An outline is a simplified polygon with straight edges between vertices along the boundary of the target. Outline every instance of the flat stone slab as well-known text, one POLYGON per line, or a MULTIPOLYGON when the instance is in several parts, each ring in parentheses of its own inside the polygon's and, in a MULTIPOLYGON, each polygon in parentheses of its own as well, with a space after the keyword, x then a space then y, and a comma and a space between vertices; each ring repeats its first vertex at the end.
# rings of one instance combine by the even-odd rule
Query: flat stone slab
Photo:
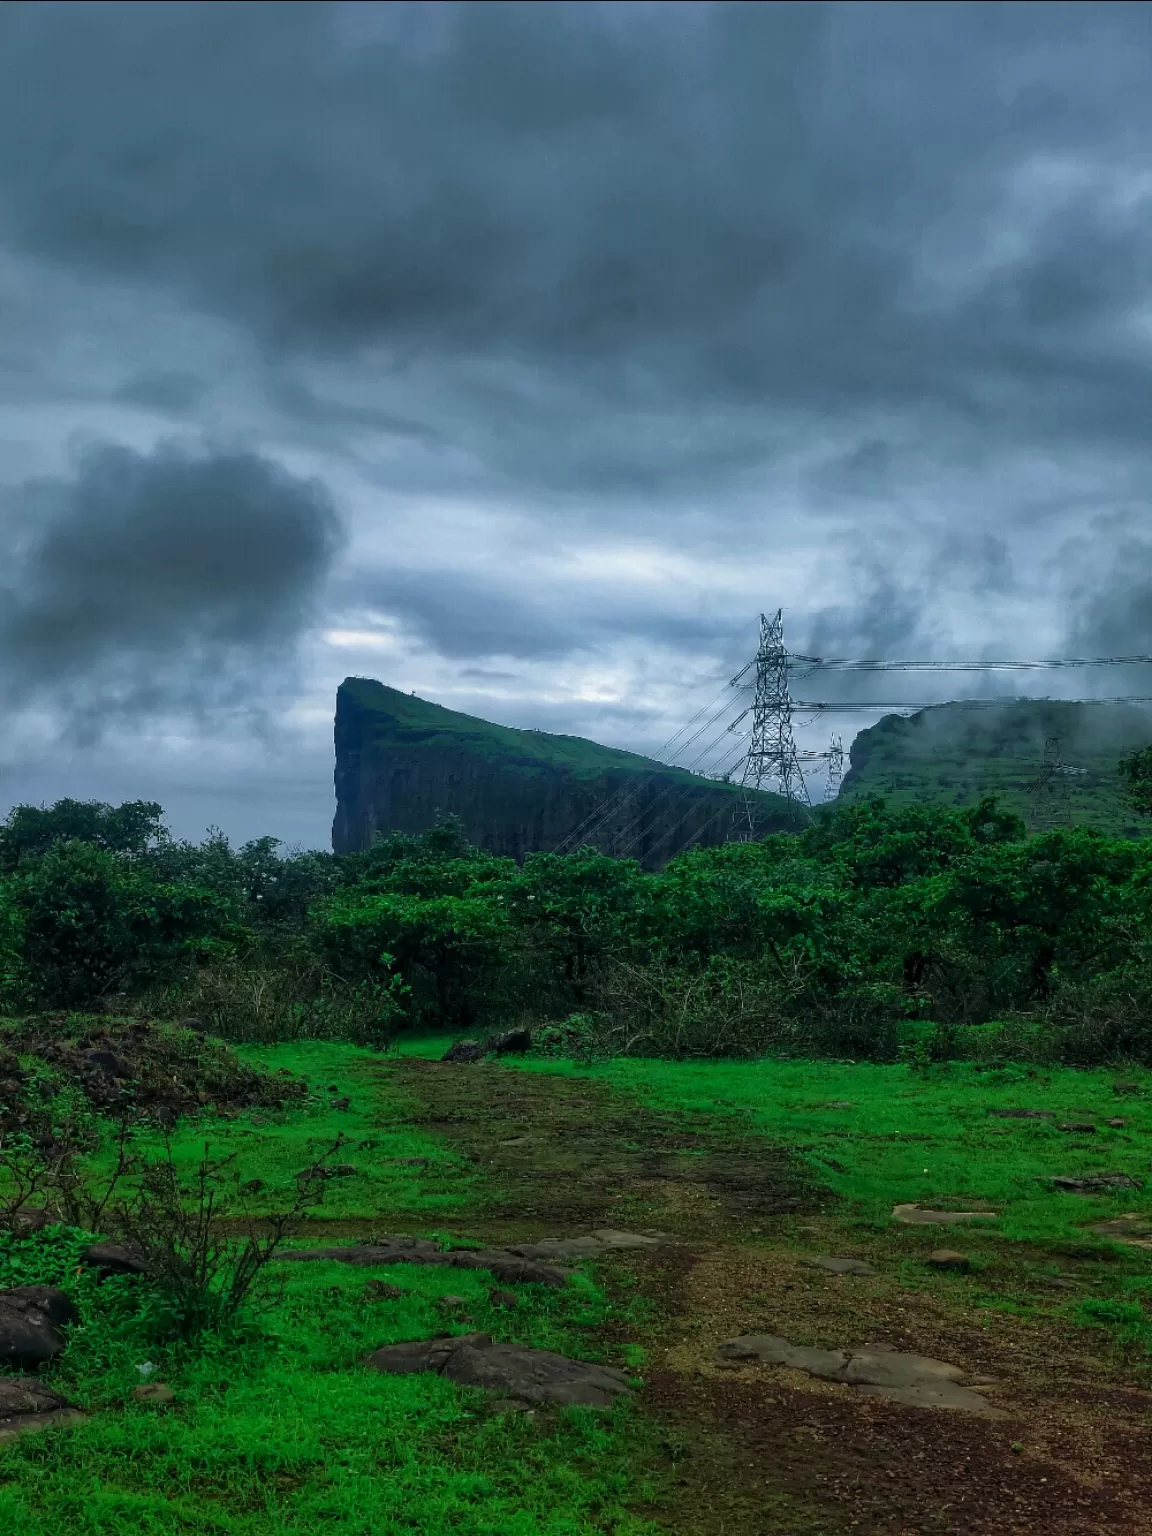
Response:
POLYGON ((535 1243, 514 1246, 510 1252, 527 1259, 571 1259, 598 1255, 611 1251, 626 1251, 658 1246, 660 1238, 611 1229, 597 1229, 590 1234, 571 1238, 543 1239, 535 1243))
POLYGON ((1097 1235, 1131 1246, 1148 1251, 1152 1251, 1152 1223, 1146 1217, 1136 1214, 1128 1214, 1095 1225, 1090 1229, 1097 1235))
POLYGON ((847 1274, 861 1276, 875 1276, 878 1272, 872 1265, 858 1258, 813 1256, 800 1260, 803 1267, 819 1269, 838 1275, 847 1274))
POLYGON ((83 1421, 87 1416, 68 1402, 59 1394, 35 1378, 20 1376, 0 1377, 0 1442, 10 1441, 24 1434, 39 1431, 55 1425, 83 1421))
POLYGON ((874 1347, 855 1349, 824 1349, 798 1346, 778 1335, 751 1335, 730 1340, 718 1347, 715 1363, 729 1367, 747 1363, 792 1368, 821 1379, 848 1385, 870 1395, 878 1395, 912 1406, 963 1411, 989 1418, 1007 1417, 966 1383, 974 1378, 962 1368, 936 1359, 874 1347))
POLYGON ((988 1114, 995 1117, 1010 1119, 1046 1119, 1050 1120, 1055 1118, 1055 1112, 1039 1110, 1030 1108, 989 1108, 988 1114))
POLYGON ((998 1219, 998 1213, 992 1212, 958 1211, 943 1211, 924 1208, 915 1203, 896 1204, 892 1211, 893 1218, 905 1224, 924 1225, 945 1225, 963 1223, 976 1223, 994 1221, 998 1219))
POLYGON ((433 1240, 405 1237, 382 1239, 379 1243, 299 1250, 288 1249, 278 1252, 274 1257, 280 1261, 333 1261, 359 1266, 374 1266, 406 1263, 411 1264, 445 1266, 460 1269, 485 1269, 505 1283, 535 1283, 558 1287, 568 1284, 571 1277, 568 1271, 551 1265, 536 1262, 515 1251, 497 1249, 443 1250, 433 1240))
POLYGON ((462 1336, 388 1345, 367 1356, 363 1364, 376 1371, 400 1375, 430 1372, 464 1385, 499 1391, 506 1402, 527 1406, 566 1406, 611 1407, 616 1398, 632 1390, 627 1374, 616 1368, 575 1360, 553 1352, 494 1342, 489 1335, 478 1333, 462 1336))

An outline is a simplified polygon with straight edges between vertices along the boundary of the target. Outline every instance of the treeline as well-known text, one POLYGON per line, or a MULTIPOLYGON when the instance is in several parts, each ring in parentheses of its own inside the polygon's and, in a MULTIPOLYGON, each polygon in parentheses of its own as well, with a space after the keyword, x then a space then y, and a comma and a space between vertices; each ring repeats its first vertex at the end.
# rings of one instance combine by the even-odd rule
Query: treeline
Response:
POLYGON ((168 836, 159 805, 61 802, 50 808, 18 807, 0 830, 0 994, 7 1012, 97 1010, 195 1016, 228 1040, 342 1038, 382 1047, 404 1028, 472 1033, 528 1023, 561 1050, 680 1056, 791 1053, 874 1059, 990 1054, 1091 1062, 1123 1057, 1152 1062, 1152 845, 1075 828, 1029 838, 1019 820, 988 800, 969 810, 891 809, 878 800, 837 809, 803 832, 682 855, 656 875, 591 851, 529 857, 522 866, 470 848, 450 818, 423 836, 391 835, 357 856, 281 852, 273 838, 234 848, 218 833, 195 845, 168 836))

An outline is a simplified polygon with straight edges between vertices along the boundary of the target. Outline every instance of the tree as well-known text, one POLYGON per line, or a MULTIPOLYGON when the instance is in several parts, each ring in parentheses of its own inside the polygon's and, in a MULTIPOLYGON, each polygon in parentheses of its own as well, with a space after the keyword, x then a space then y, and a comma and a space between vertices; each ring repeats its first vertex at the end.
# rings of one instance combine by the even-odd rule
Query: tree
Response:
POLYGON ((11 872, 31 860, 43 855, 55 844, 65 841, 77 841, 91 844, 108 852, 126 855, 142 855, 151 847, 166 840, 168 835, 162 821, 162 808, 158 803, 140 801, 126 802, 116 807, 95 800, 86 802, 65 798, 50 807, 25 805, 14 807, 0 830, 0 871, 11 872))
POLYGON ((1118 767, 1119 773, 1126 786, 1127 796, 1131 805, 1141 815, 1152 815, 1152 745, 1149 745, 1120 760, 1118 767))

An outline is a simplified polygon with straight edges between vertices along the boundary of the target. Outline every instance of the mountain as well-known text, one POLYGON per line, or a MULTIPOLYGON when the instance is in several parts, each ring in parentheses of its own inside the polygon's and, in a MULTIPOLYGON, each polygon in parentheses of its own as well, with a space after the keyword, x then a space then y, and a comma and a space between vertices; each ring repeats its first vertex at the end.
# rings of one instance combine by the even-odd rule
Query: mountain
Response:
POLYGON ((1125 802, 1117 770, 1120 757, 1152 742, 1152 711, 1141 706, 1073 701, 1015 699, 979 706, 958 702, 932 707, 908 717, 889 715, 855 737, 839 799, 847 803, 872 794, 882 794, 894 804, 927 803, 966 805, 991 792, 1037 829, 1067 820, 1076 825, 1093 825, 1115 835, 1142 836, 1152 834, 1152 824, 1134 814, 1125 802), (1043 770, 1047 741, 1058 740, 1062 771, 1052 774, 1039 796, 1031 788, 1043 770))
MULTIPOLYGON (((337 853, 366 849, 380 832, 423 832, 444 812, 458 815, 471 842, 490 852, 520 858, 529 852, 552 850, 609 803, 613 809, 605 821, 576 839, 610 853, 634 857, 654 869, 690 845, 711 846, 725 841, 743 797, 740 789, 578 737, 505 727, 447 709, 368 679, 348 678, 338 689, 335 720, 336 794, 333 847, 337 853)), ((774 794, 754 794, 758 832, 791 828, 797 815, 788 801, 774 794)))

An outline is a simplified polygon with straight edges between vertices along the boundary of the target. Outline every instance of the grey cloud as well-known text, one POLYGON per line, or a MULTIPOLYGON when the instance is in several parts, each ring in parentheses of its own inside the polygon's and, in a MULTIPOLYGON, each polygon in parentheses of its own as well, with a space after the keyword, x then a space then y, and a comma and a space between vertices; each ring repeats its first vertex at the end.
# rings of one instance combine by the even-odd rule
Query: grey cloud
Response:
MULTIPOLYGON (((445 391, 476 392, 476 362, 505 369, 522 407, 538 395, 528 372, 568 382, 568 416, 524 417, 518 453, 522 476, 563 483, 566 475, 647 494, 697 460, 754 463, 768 410, 853 413, 873 401, 915 413, 933 401, 955 415, 952 431, 1001 440, 1076 430, 1102 437, 1141 433, 1151 399, 1147 372, 1116 339, 1116 324, 1147 292, 1152 229, 1146 205, 1116 211, 1097 172, 1146 168, 1152 119, 1147 83, 1152 15, 1143 5, 486 4, 459 5, 17 5, 6 8, 0 60, 0 225, 14 244, 60 261, 166 287, 253 330, 273 352, 371 353, 385 383, 431 357, 441 361, 445 391), (604 442, 604 422, 646 408, 667 417, 662 457, 604 442), (1029 192, 1018 180, 1042 156, 1087 167, 1087 184, 1029 192), (708 405, 756 409, 731 443, 732 423, 684 434, 708 405)), ((477 437, 498 464, 503 430, 495 419, 477 437)))
POLYGON ((472 574, 427 566, 359 574, 355 579, 341 584, 339 599, 350 607, 400 620, 408 632, 447 658, 510 657, 525 660, 553 660, 638 635, 654 643, 690 646, 713 645, 730 637, 736 620, 686 613, 678 609, 675 589, 646 598, 591 584, 575 589, 560 578, 550 582, 537 576, 517 579, 515 573, 472 574))
POLYGON ((204 399, 209 389, 206 381, 192 374, 175 370, 159 370, 132 375, 116 392, 116 398, 128 404, 138 405, 171 416, 183 416, 192 412, 204 399))
POLYGON ((242 699, 258 711, 263 691, 274 693, 289 678, 297 639, 313 618, 313 604, 340 541, 340 526, 326 491, 246 451, 199 449, 172 443, 145 454, 107 444, 90 447, 79 455, 71 478, 35 482, 10 493, 6 523, 9 580, 0 591, 0 681, 11 702, 53 698, 89 729, 109 714, 196 708, 242 699))

